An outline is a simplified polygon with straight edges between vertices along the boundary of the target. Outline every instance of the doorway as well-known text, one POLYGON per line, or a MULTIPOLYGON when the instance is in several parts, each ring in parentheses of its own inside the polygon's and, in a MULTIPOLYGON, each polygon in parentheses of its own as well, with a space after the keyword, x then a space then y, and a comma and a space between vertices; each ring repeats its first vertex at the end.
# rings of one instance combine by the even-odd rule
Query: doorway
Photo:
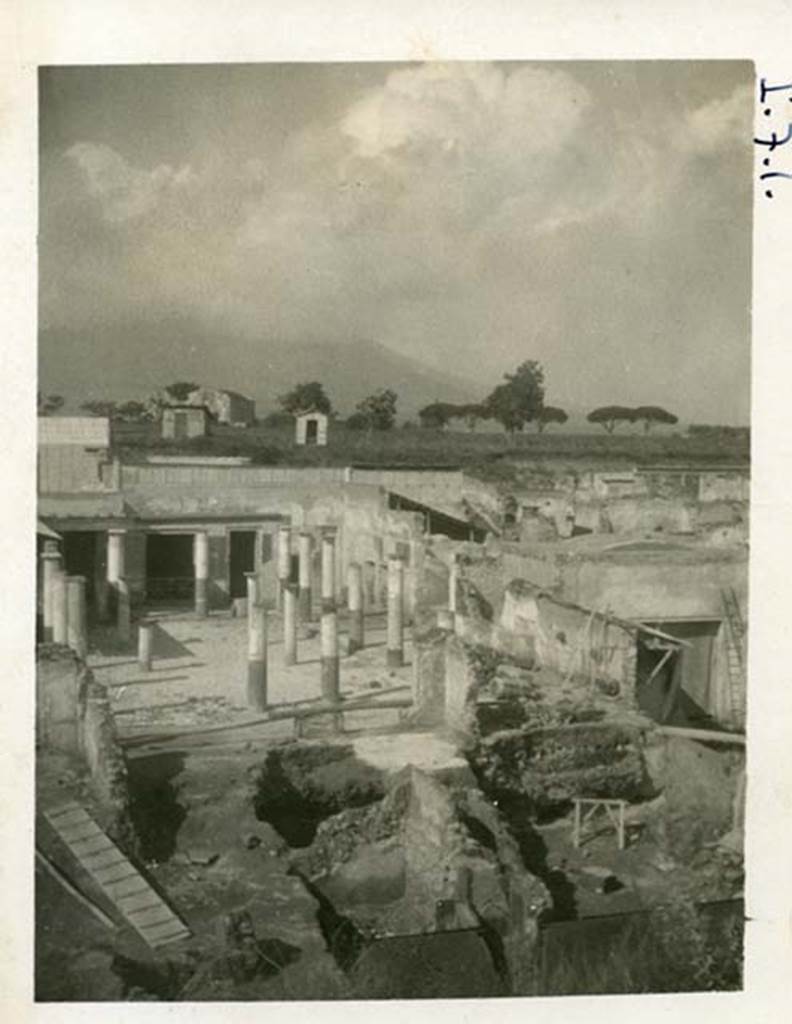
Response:
POLYGON ((650 625, 679 641, 676 648, 650 636, 642 635, 639 643, 638 660, 639 706, 656 721, 687 727, 711 727, 713 723, 712 710, 716 703, 713 691, 712 665, 715 645, 721 623, 717 620, 681 620, 651 621, 650 625))
POLYGON ((177 440, 182 440, 188 438, 188 417, 186 412, 174 412, 174 438, 177 440))
POLYGON ((93 609, 95 605, 98 536, 96 531, 71 531, 63 533, 62 546, 63 564, 65 572, 69 575, 75 575, 84 576, 86 583, 86 603, 89 609, 93 609))
POLYGON ((681 680, 681 663, 679 647, 650 636, 641 635, 638 642, 637 687, 637 701, 640 710, 655 721, 662 724, 669 723, 674 714, 681 680))
POLYGON ((306 445, 316 445, 318 442, 318 421, 315 419, 308 419, 306 422, 306 445))
POLYGON ((149 603, 163 603, 177 605, 192 604, 194 597, 193 534, 148 533, 146 537, 146 598, 149 603))
POLYGON ((251 530, 232 530, 229 536, 229 591, 231 599, 246 597, 247 591, 246 574, 255 571, 256 532, 251 530))

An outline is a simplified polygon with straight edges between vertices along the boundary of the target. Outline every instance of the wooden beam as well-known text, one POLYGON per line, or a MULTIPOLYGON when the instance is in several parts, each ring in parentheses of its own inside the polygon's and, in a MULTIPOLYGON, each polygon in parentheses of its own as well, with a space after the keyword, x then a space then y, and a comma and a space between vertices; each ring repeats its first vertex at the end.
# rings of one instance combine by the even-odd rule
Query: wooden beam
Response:
POLYGON ((721 731, 662 725, 658 727, 656 731, 663 735, 715 743, 731 744, 745 747, 747 737, 743 734, 730 733, 721 731))

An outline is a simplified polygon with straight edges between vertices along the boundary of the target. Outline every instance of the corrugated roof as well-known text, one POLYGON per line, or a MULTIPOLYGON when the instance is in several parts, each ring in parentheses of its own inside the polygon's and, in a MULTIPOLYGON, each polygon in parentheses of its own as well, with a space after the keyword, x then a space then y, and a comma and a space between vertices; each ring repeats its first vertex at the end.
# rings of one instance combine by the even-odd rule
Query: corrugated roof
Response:
POLYGON ((110 448, 110 422, 107 417, 38 417, 38 445, 73 445, 89 448, 110 448))

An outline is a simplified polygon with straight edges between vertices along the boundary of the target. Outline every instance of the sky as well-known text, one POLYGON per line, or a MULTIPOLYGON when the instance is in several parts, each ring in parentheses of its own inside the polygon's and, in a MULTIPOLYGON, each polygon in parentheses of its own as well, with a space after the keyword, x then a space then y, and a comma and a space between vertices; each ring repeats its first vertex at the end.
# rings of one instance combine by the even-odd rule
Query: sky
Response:
MULTIPOLYGON (((269 342, 375 340, 394 351, 471 380, 485 392, 524 359, 538 359, 545 369, 548 402, 583 411, 604 404, 659 404, 696 423, 749 422, 753 70, 749 62, 659 62, 208 65, 44 68, 40 74, 39 326, 55 334, 101 329, 102 345, 113 346, 113 327, 139 318, 184 315, 222 333, 231 366, 236 350, 269 342)), ((49 358, 69 361, 68 343, 49 358)))

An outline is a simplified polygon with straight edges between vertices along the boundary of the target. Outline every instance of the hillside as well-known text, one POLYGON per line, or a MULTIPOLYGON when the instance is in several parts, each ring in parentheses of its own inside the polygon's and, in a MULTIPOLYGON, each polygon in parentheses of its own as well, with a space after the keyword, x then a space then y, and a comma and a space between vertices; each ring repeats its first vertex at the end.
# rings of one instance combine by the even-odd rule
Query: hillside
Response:
POLYGON ((88 398, 142 399, 160 387, 175 380, 193 380, 201 384, 231 388, 254 396, 261 416, 275 407, 277 396, 300 381, 320 379, 337 409, 343 414, 351 411, 359 400, 378 388, 391 387, 399 394, 399 419, 414 418, 418 409, 435 400, 465 402, 481 397, 475 382, 450 374, 445 374, 372 341, 331 342, 254 340, 207 332, 206 327, 185 320, 141 321, 102 327, 79 333, 56 330, 42 330, 39 339, 40 390, 64 395, 72 412, 88 398))

